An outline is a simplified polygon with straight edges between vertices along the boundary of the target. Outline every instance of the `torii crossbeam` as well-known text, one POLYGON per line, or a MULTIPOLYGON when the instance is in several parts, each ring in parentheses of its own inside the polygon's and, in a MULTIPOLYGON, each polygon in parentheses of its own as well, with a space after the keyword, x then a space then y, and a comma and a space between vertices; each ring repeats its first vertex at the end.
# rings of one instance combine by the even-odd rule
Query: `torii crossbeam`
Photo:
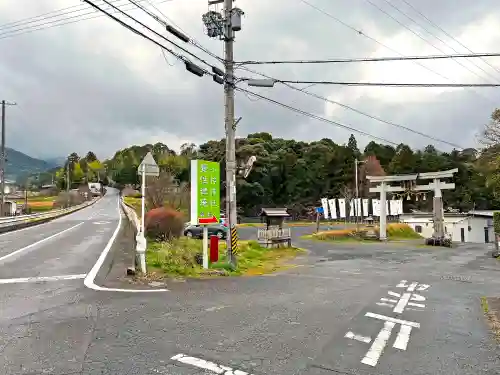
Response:
POLYGON ((434 229, 433 238, 444 238, 444 216, 441 190, 450 189, 455 189, 455 183, 447 183, 440 180, 444 178, 451 178, 454 174, 458 172, 457 168, 445 171, 429 172, 423 173, 382 176, 366 176, 367 180, 372 183, 377 183, 378 185, 369 189, 370 192, 376 192, 380 194, 380 223, 379 234, 380 240, 386 241, 387 237, 386 224, 386 207, 387 193, 406 191, 400 186, 390 186, 389 183, 394 182, 425 180, 434 180, 427 184, 417 185, 412 189, 415 191, 434 191, 433 206, 434 229))

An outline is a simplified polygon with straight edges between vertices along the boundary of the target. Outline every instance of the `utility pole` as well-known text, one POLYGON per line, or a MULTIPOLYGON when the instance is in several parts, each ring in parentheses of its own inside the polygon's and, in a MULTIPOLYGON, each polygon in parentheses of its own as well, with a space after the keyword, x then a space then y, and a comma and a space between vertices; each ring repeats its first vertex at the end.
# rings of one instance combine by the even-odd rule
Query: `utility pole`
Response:
POLYGON ((1 198, 0 216, 2 217, 4 216, 5 200, 5 178, 6 156, 5 148, 6 128, 6 105, 17 105, 14 103, 10 103, 5 100, 1 100, 1 139, 0 172, 1 184, 0 188, 1 190, 0 194, 1 198))
POLYGON ((70 203, 70 198, 69 194, 70 188, 70 165, 71 161, 70 157, 68 157, 66 173, 66 194, 67 198, 66 199, 67 201, 66 206, 69 207, 70 203))
MULTIPOLYGON (((207 35, 211 38, 218 38, 224 42, 224 65, 225 71, 224 73, 215 67, 212 67, 212 71, 219 76, 224 75, 224 93, 226 144, 226 217, 230 233, 227 237, 227 258, 231 265, 236 266, 236 254, 238 245, 238 241, 236 229, 237 219, 236 188, 236 174, 237 170, 235 150, 235 132, 236 126, 239 120, 235 122, 234 99, 234 90, 235 86, 234 71, 234 56, 233 49, 235 32, 241 30, 241 17, 244 13, 241 9, 232 7, 235 0, 208 0, 209 7, 215 6, 215 10, 210 10, 201 17, 206 27, 207 35), (217 9, 218 5, 223 3, 223 12, 219 13, 217 9)), ((217 79, 213 80, 220 83, 217 79)))
POLYGON ((225 76, 226 78, 224 87, 225 95, 225 119, 226 141, 226 208, 228 223, 228 227, 230 230, 230 234, 227 238, 227 254, 229 262, 233 265, 236 265, 236 258, 232 246, 233 243, 232 238, 233 228, 236 228, 237 220, 236 189, 236 171, 234 113, 234 54, 233 50, 234 42, 234 33, 232 27, 231 17, 233 6, 233 0, 224 0, 225 26, 224 30, 225 68, 225 76))

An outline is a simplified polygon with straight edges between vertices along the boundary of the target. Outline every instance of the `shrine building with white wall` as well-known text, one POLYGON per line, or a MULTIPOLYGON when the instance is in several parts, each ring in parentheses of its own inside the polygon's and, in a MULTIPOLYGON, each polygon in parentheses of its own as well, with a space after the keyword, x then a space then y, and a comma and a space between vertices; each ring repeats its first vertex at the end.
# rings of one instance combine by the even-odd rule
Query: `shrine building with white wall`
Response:
MULTIPOLYGON (((445 233, 451 236, 453 242, 474 243, 494 243, 493 214, 496 211, 488 211, 471 211, 467 213, 444 213, 444 221, 445 233)), ((430 238, 433 233, 433 213, 423 213, 402 214, 399 218, 401 223, 406 223, 424 238, 430 238)))

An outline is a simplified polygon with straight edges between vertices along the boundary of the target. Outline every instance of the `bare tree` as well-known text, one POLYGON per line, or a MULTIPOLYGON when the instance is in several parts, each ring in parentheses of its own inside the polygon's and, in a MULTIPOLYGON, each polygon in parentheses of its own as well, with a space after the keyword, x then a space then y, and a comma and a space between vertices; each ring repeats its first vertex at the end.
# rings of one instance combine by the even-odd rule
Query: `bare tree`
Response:
POLYGON ((495 109, 491 115, 491 118, 489 123, 485 125, 485 127, 481 133, 480 142, 487 147, 496 145, 500 144, 500 109, 495 109))
POLYGON ((355 194, 352 188, 346 185, 344 185, 341 189, 340 194, 341 192, 341 196, 345 199, 346 203, 346 221, 348 216, 349 211, 350 213, 350 209, 352 202, 352 200, 355 194))
POLYGON ((181 184, 175 179, 171 173, 167 172, 161 172, 159 177, 149 177, 146 186, 146 198, 148 209, 152 209, 161 207, 168 206, 176 210, 189 206, 190 192, 188 184, 181 184))
POLYGON ((175 188, 175 183, 173 178, 171 174, 167 172, 161 172, 159 177, 148 177, 146 183, 146 200, 148 209, 152 209, 162 207, 165 205, 165 201, 171 190, 175 188))
POLYGON ((190 189, 189 184, 185 183, 177 183, 173 189, 169 190, 166 197, 165 202, 168 206, 176 210, 179 210, 183 208, 188 208, 190 204, 190 189))

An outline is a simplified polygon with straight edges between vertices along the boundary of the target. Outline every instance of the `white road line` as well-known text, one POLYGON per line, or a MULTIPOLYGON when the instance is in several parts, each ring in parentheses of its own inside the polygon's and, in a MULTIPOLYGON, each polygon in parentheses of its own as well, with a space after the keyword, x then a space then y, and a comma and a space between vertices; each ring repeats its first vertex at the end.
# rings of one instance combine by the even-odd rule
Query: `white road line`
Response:
POLYGON ((426 307, 425 304, 422 304, 410 302, 409 301, 408 306, 410 306, 424 308, 426 307))
POLYGON ((230 375, 253 375, 240 370, 235 370, 229 367, 216 364, 217 363, 210 362, 199 358, 187 356, 183 354, 179 354, 172 357, 171 356, 171 360, 173 360, 207 370, 208 370, 217 374, 230 375))
POLYGON ((368 311, 365 315, 365 316, 370 317, 381 320, 392 322, 398 324, 406 325, 411 326, 415 328, 420 328, 420 323, 408 321, 403 320, 386 316, 369 312, 368 311))
POLYGON ((99 286, 95 283, 95 279, 99 270, 103 266, 104 261, 117 237, 121 227, 122 221, 122 217, 120 207, 120 200, 118 196, 117 203, 117 208, 119 217, 118 224, 110 239, 96 262, 90 271, 87 275, 84 280, 84 285, 89 288, 98 291, 122 292, 139 293, 164 292, 168 292, 168 289, 153 289, 147 290, 131 289, 109 288, 99 286))
POLYGON ((396 323, 389 321, 384 322, 384 327, 379 333, 375 339, 369 350, 364 357, 361 362, 367 365, 374 366, 377 364, 380 357, 385 347, 393 329, 396 323))
POLYGON ((54 234, 50 236, 24 247, 13 252, 2 257, 0 257, 0 262, 11 257, 20 253, 36 246, 52 239, 70 231, 78 227, 83 224, 85 222, 81 222, 77 224, 60 232, 54 234))
MULTIPOLYGON (((68 217, 77 213, 80 213, 88 208, 92 207, 100 202, 100 199, 98 200, 92 204, 80 210, 78 210, 67 215, 61 216, 47 222, 30 226, 12 231, 4 232, 5 233, 0 233, 0 237, 15 234, 35 228, 39 228, 51 223, 55 223, 59 222, 63 219, 67 219, 68 217)), ((95 216, 95 212, 90 218, 89 216, 89 220, 93 218, 95 216)))
POLYGON ((78 274, 74 275, 63 275, 57 276, 35 277, 20 278, 4 279, 0 279, 0 284, 5 284, 28 283, 35 283, 52 281, 71 280, 82 279, 86 277, 86 274, 78 274))
POLYGON ((402 313, 404 310, 410 299, 411 295, 411 293, 403 293, 403 294, 393 311, 396 313, 402 313))
POLYGON ((406 350, 409 341, 410 335, 412 328, 411 326, 403 325, 401 325, 400 330, 393 345, 393 347, 398 349, 405 350, 406 350))
POLYGON ((347 338, 355 340, 366 343, 370 343, 372 338, 364 336, 356 334, 350 331, 345 334, 345 338, 347 338))

